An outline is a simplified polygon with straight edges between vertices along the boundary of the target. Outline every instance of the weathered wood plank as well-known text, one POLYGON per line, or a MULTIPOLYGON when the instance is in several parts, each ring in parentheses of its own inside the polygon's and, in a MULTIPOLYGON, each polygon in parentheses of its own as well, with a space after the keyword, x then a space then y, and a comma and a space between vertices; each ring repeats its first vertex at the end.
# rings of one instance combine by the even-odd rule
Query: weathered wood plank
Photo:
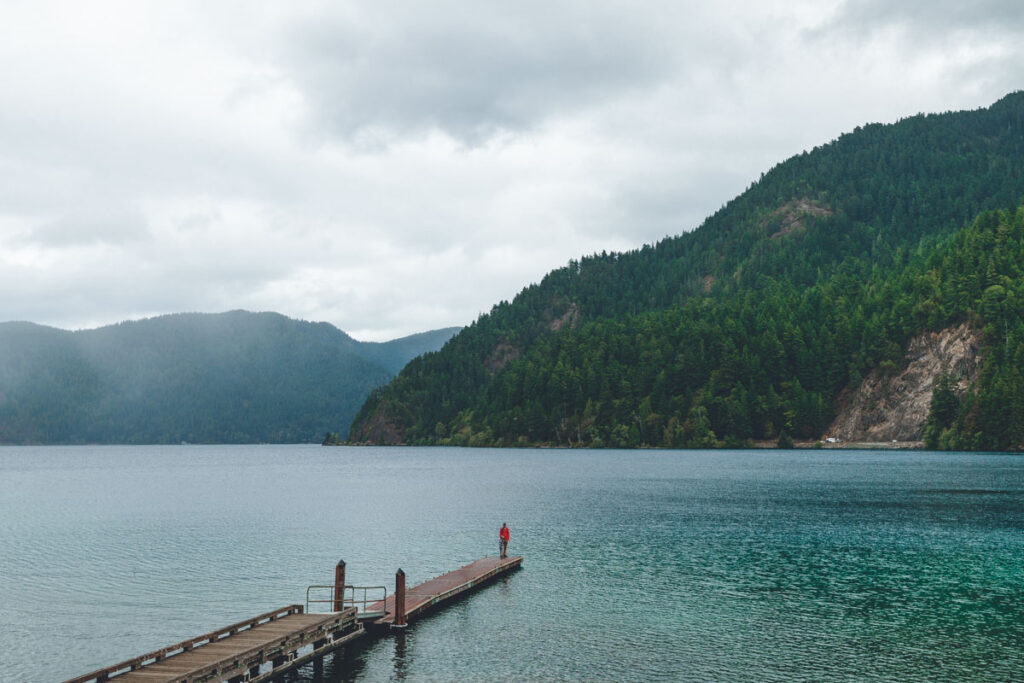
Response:
POLYGON ((222 637, 231 637, 227 635, 265 623, 271 623, 284 616, 303 613, 303 606, 294 604, 244 620, 217 630, 193 637, 175 644, 130 659, 110 667, 106 667, 69 680, 64 683, 86 683, 90 681, 101 680, 104 674, 110 675, 122 670, 128 670, 133 666, 137 666, 161 660, 169 656, 176 656, 182 652, 189 651, 204 645, 212 644, 222 637))
MULTIPOLYGON (((406 620, 411 619, 464 592, 486 584, 497 575, 517 569, 521 566, 523 557, 519 556, 510 556, 506 558, 486 557, 407 589, 405 593, 405 604, 406 620)), ((375 623, 390 626, 394 621, 395 608, 394 603, 395 596, 392 594, 368 607, 367 611, 383 611, 388 613, 375 623)))
MULTIPOLYGON (((246 627, 239 631, 236 625, 215 631, 216 639, 209 639, 207 634, 200 639, 208 641, 184 651, 180 645, 155 651, 161 654, 180 650, 158 661, 152 653, 71 680, 65 683, 88 683, 102 680, 105 674, 110 680, 125 683, 152 681, 184 681, 214 675, 225 678, 241 674, 251 668, 316 642, 327 640, 328 649, 334 645, 334 635, 357 631, 361 634, 363 629, 358 625, 354 606, 340 613, 317 614, 311 615, 303 614, 301 606, 291 606, 299 608, 297 612, 288 608, 270 614, 274 618, 262 620, 266 616, 240 623, 246 627), (132 671, 128 670, 132 664, 142 667, 132 671), (220 635, 234 629, 234 635, 220 635)), ((198 639, 189 639, 190 644, 198 639)))

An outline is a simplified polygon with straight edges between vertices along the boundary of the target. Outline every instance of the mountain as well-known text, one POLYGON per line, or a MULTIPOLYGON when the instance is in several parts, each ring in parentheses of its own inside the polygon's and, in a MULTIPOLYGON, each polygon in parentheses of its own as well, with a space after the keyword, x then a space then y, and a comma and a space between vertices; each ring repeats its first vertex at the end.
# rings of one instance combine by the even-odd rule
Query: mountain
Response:
POLYGON ((220 314, 176 314, 73 332, 21 322, 0 324, 0 443, 181 443, 319 442, 327 431, 348 424, 370 390, 390 379, 404 363, 421 353, 439 348, 458 328, 436 331, 381 344, 358 342, 329 324, 297 321, 278 314, 236 311, 220 314))
POLYGON ((373 342, 360 342, 359 351, 362 356, 373 361, 387 370, 390 374, 395 375, 413 358, 425 352, 439 349, 462 328, 453 327, 414 334, 406 337, 381 343, 373 342))
POLYGON ((907 352, 921 336, 966 325, 977 340, 980 369, 975 378, 952 377, 942 362, 927 380, 948 400, 937 423, 934 401, 927 401, 929 433, 972 448, 1016 448, 1024 438, 1011 421, 1000 424, 992 395, 1015 406, 1024 383, 1012 384, 1013 353, 1024 340, 1018 294, 1024 296, 1016 266, 1006 255, 1017 254, 1018 203, 1024 196, 1024 93, 1017 92, 982 110, 913 116, 890 125, 870 124, 777 165, 695 230, 628 253, 602 253, 576 260, 523 290, 512 302, 501 302, 450 341, 443 350, 412 361, 392 382, 371 394, 354 421, 349 436, 354 442, 481 445, 645 446, 698 447, 822 438, 868 379, 885 387, 908 366, 907 352))

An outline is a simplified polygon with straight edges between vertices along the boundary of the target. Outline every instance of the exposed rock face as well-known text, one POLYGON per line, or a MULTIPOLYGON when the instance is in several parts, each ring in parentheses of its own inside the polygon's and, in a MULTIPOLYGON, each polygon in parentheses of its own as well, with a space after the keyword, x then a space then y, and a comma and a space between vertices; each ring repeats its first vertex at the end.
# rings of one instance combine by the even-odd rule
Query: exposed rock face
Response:
POLYGON ((777 239, 806 227, 805 221, 807 217, 819 218, 832 215, 832 211, 824 203, 805 198, 791 201, 767 215, 761 222, 762 228, 775 228, 770 239, 777 239))
POLYGON ((520 357, 520 350, 507 339, 503 339, 497 344, 488 358, 484 360, 484 366, 489 372, 492 375, 501 370, 504 366, 520 357))
POLYGON ((879 442, 920 440, 928 413, 936 379, 944 372, 952 373, 959 392, 964 392, 977 378, 980 365, 977 333, 964 324, 937 333, 926 333, 912 340, 904 358, 904 368, 896 375, 884 376, 877 370, 871 372, 858 387, 844 389, 839 398, 838 415, 824 436, 836 437, 845 441, 879 442))
POLYGON ((549 329, 554 332, 558 332, 567 326, 571 329, 577 325, 580 316, 578 306, 574 303, 570 303, 563 315, 552 320, 549 325, 549 329))
POLYGON ((382 407, 378 407, 358 432, 354 432, 348 436, 351 443, 364 443, 378 445, 404 445, 400 434, 394 423, 382 407))

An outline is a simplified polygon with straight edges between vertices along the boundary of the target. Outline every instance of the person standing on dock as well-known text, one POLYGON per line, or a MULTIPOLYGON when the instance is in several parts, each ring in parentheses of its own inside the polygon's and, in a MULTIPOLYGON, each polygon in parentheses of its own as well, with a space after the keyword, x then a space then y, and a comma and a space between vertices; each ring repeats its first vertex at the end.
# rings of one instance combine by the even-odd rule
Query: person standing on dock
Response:
POLYGON ((499 536, 500 558, 504 559, 508 556, 506 553, 510 535, 507 525, 503 522, 502 526, 499 531, 499 536))

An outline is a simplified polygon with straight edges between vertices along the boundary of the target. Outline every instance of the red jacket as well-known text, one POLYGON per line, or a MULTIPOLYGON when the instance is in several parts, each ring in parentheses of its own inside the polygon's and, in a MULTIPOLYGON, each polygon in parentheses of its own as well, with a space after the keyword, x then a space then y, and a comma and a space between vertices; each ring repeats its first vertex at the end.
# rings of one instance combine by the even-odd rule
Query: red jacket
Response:
POLYGON ((509 539, 509 529, 506 527, 502 527, 499 532, 500 539, 507 542, 509 539))

